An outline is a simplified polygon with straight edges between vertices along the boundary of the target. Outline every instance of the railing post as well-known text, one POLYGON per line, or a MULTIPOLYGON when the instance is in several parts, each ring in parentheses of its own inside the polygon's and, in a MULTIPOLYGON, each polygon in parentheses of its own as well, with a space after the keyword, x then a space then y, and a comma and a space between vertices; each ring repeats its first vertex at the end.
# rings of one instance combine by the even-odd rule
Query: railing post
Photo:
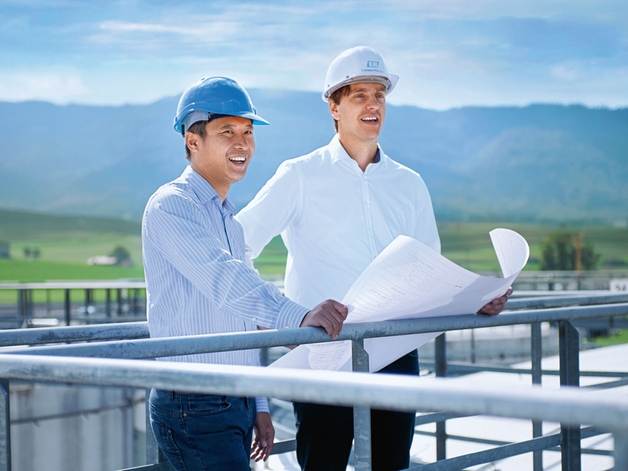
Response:
POLYGON ((2 379, 0 382, 0 471, 11 471, 11 450, 10 427, 10 422, 9 381, 2 379))
POLYGON ((89 308, 93 303, 93 290, 91 289, 86 289, 85 292, 85 314, 89 316, 89 308))
POLYGON ((615 464, 613 469, 618 470, 628 470, 628 431, 626 431, 622 433, 613 433, 614 445, 614 456, 615 464))
MULTIPOLYGON (((354 447, 355 471, 369 471, 372 469, 371 446, 371 410, 367 407, 360 407, 354 406, 353 410, 354 424, 354 447)), ((352 360, 354 372, 369 372, 369 361, 368 354, 364 348, 364 343, 363 339, 351 340, 352 348, 352 360)))
POLYGON ((70 289, 65 289, 65 298, 64 302, 65 314, 65 320, 66 326, 70 326, 71 320, 71 306, 70 293, 70 289))
POLYGON ((117 291, 117 314, 118 316, 122 315, 122 289, 118 288, 117 291))
MULTIPOLYGON (((542 341, 541 324, 537 322, 531 324, 531 368, 532 384, 542 384, 542 341)), ((543 471, 543 452, 538 450, 533 452, 533 467, 534 471, 543 471)), ((543 435, 542 428, 542 421, 532 420, 533 438, 541 437, 543 435)))
MULTIPOLYGON (((575 327, 567 320, 559 321, 559 344, 560 366, 560 382, 561 386, 579 386, 579 333, 575 327)), ((580 426, 566 426, 561 424, 561 462, 563 471, 581 471, 581 437, 580 426)))
POLYGON ((106 291, 105 310, 106 315, 107 317, 111 317, 111 289, 107 287, 106 291))
MULTIPOLYGON (((437 377, 447 377, 447 359, 446 338, 446 334, 444 333, 436 337, 435 342, 435 373, 437 377)), ((436 457, 437 461, 446 459, 446 444, 447 438, 446 425, 445 421, 436 422, 436 457)))

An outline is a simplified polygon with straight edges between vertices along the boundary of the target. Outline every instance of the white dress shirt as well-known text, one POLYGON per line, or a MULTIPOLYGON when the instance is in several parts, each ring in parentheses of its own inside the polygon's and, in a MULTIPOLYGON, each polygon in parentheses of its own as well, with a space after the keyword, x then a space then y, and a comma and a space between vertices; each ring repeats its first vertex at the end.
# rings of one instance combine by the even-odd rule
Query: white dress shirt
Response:
POLYGON ((307 155, 283 162, 274 175, 247 206, 235 216, 243 228, 249 257, 256 258, 264 247, 274 236, 281 234, 288 251, 285 281, 286 296, 310 309, 327 298, 341 300, 355 280, 375 257, 399 235, 407 235, 424 243, 436 251, 440 251, 440 244, 430 196, 426 186, 419 174, 389 158, 379 149, 377 162, 368 165, 364 173, 344 149, 336 135, 329 144, 307 155))

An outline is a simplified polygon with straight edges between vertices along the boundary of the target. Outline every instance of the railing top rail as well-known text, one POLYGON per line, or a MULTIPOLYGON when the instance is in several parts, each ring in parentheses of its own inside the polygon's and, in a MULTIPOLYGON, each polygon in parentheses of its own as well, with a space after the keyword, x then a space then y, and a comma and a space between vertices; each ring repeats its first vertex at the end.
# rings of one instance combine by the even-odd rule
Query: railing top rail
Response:
POLYGON ((25 290, 46 289, 141 289, 145 288, 145 281, 121 280, 95 280, 93 281, 54 281, 23 283, 0 283, 0 290, 12 290, 21 289, 25 290))
POLYGON ((374 375, 354 373, 240 366, 178 363, 131 360, 62 357, 35 357, 23 355, 4 355, 0 364, 0 377, 11 380, 46 381, 107 386, 177 390, 191 393, 220 394, 243 396, 268 396, 286 400, 343 405, 353 405, 392 410, 438 410, 466 414, 475 414, 555 421, 573 425, 584 424, 598 425, 612 432, 628 434, 628 398, 620 396, 602 396, 574 388, 548 390, 532 386, 528 388, 505 386, 498 388, 476 385, 472 388, 452 380, 418 378, 399 375, 374 375))
MULTIPOLYGON (((182 337, 160 338, 102 342, 86 344, 65 345, 11 349, 12 353, 18 352, 29 355, 83 356, 118 358, 150 358, 212 352, 237 350, 332 341, 322 328, 309 328, 271 330, 237 333, 200 335, 182 337)), ((541 322, 607 317, 628 314, 628 303, 567 307, 506 313, 494 317, 471 314, 367 323, 345 324, 337 340, 352 340, 419 333, 439 332, 473 328, 480 328, 541 322)), ((0 332, 0 345, 5 336, 10 337, 11 331, 0 332)))
POLYGON ((35 328, 15 329, 0 331, 0 347, 26 345, 34 345, 52 343, 131 339, 145 338, 149 336, 148 324, 145 320, 138 322, 131 322, 73 326, 66 326, 46 328, 35 328))
POLYGON ((511 297, 506 305, 506 309, 539 308, 547 308, 574 305, 588 305, 612 303, 628 302, 628 293, 613 293, 608 291, 598 292, 579 291, 567 293, 561 295, 551 294, 544 292, 542 296, 535 294, 526 296, 519 294, 519 296, 511 297))

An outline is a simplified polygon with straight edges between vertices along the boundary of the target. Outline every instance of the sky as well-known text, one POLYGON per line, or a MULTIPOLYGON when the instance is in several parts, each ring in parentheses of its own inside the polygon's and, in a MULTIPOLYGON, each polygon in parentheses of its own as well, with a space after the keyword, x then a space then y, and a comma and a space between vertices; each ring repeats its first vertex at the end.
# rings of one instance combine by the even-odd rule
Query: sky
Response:
POLYGON ((68 103, 110 105, 150 103, 167 96, 179 95, 188 85, 203 77, 219 75, 234 78, 245 87, 321 91, 328 65, 342 50, 359 45, 371 46, 383 55, 390 71, 401 77, 396 89, 388 96, 389 102, 440 110, 472 105, 495 106, 525 106, 532 103, 583 104, 590 107, 628 107, 628 2, 624 0, 343 0, 192 1, 0 0, 0 101, 42 100, 60 104, 68 103))

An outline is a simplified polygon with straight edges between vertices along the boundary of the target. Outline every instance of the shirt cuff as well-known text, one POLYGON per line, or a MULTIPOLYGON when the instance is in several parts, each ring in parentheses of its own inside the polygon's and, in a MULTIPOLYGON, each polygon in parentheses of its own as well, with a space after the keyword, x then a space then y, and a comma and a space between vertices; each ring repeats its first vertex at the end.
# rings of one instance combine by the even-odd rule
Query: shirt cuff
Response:
POLYGON ((298 328, 306 314, 311 310, 287 298, 284 298, 284 303, 281 307, 276 320, 276 329, 293 328, 298 328))
POLYGON ((257 413, 261 412, 265 412, 269 413, 268 399, 265 397, 257 397, 255 398, 256 402, 256 411, 257 413))

